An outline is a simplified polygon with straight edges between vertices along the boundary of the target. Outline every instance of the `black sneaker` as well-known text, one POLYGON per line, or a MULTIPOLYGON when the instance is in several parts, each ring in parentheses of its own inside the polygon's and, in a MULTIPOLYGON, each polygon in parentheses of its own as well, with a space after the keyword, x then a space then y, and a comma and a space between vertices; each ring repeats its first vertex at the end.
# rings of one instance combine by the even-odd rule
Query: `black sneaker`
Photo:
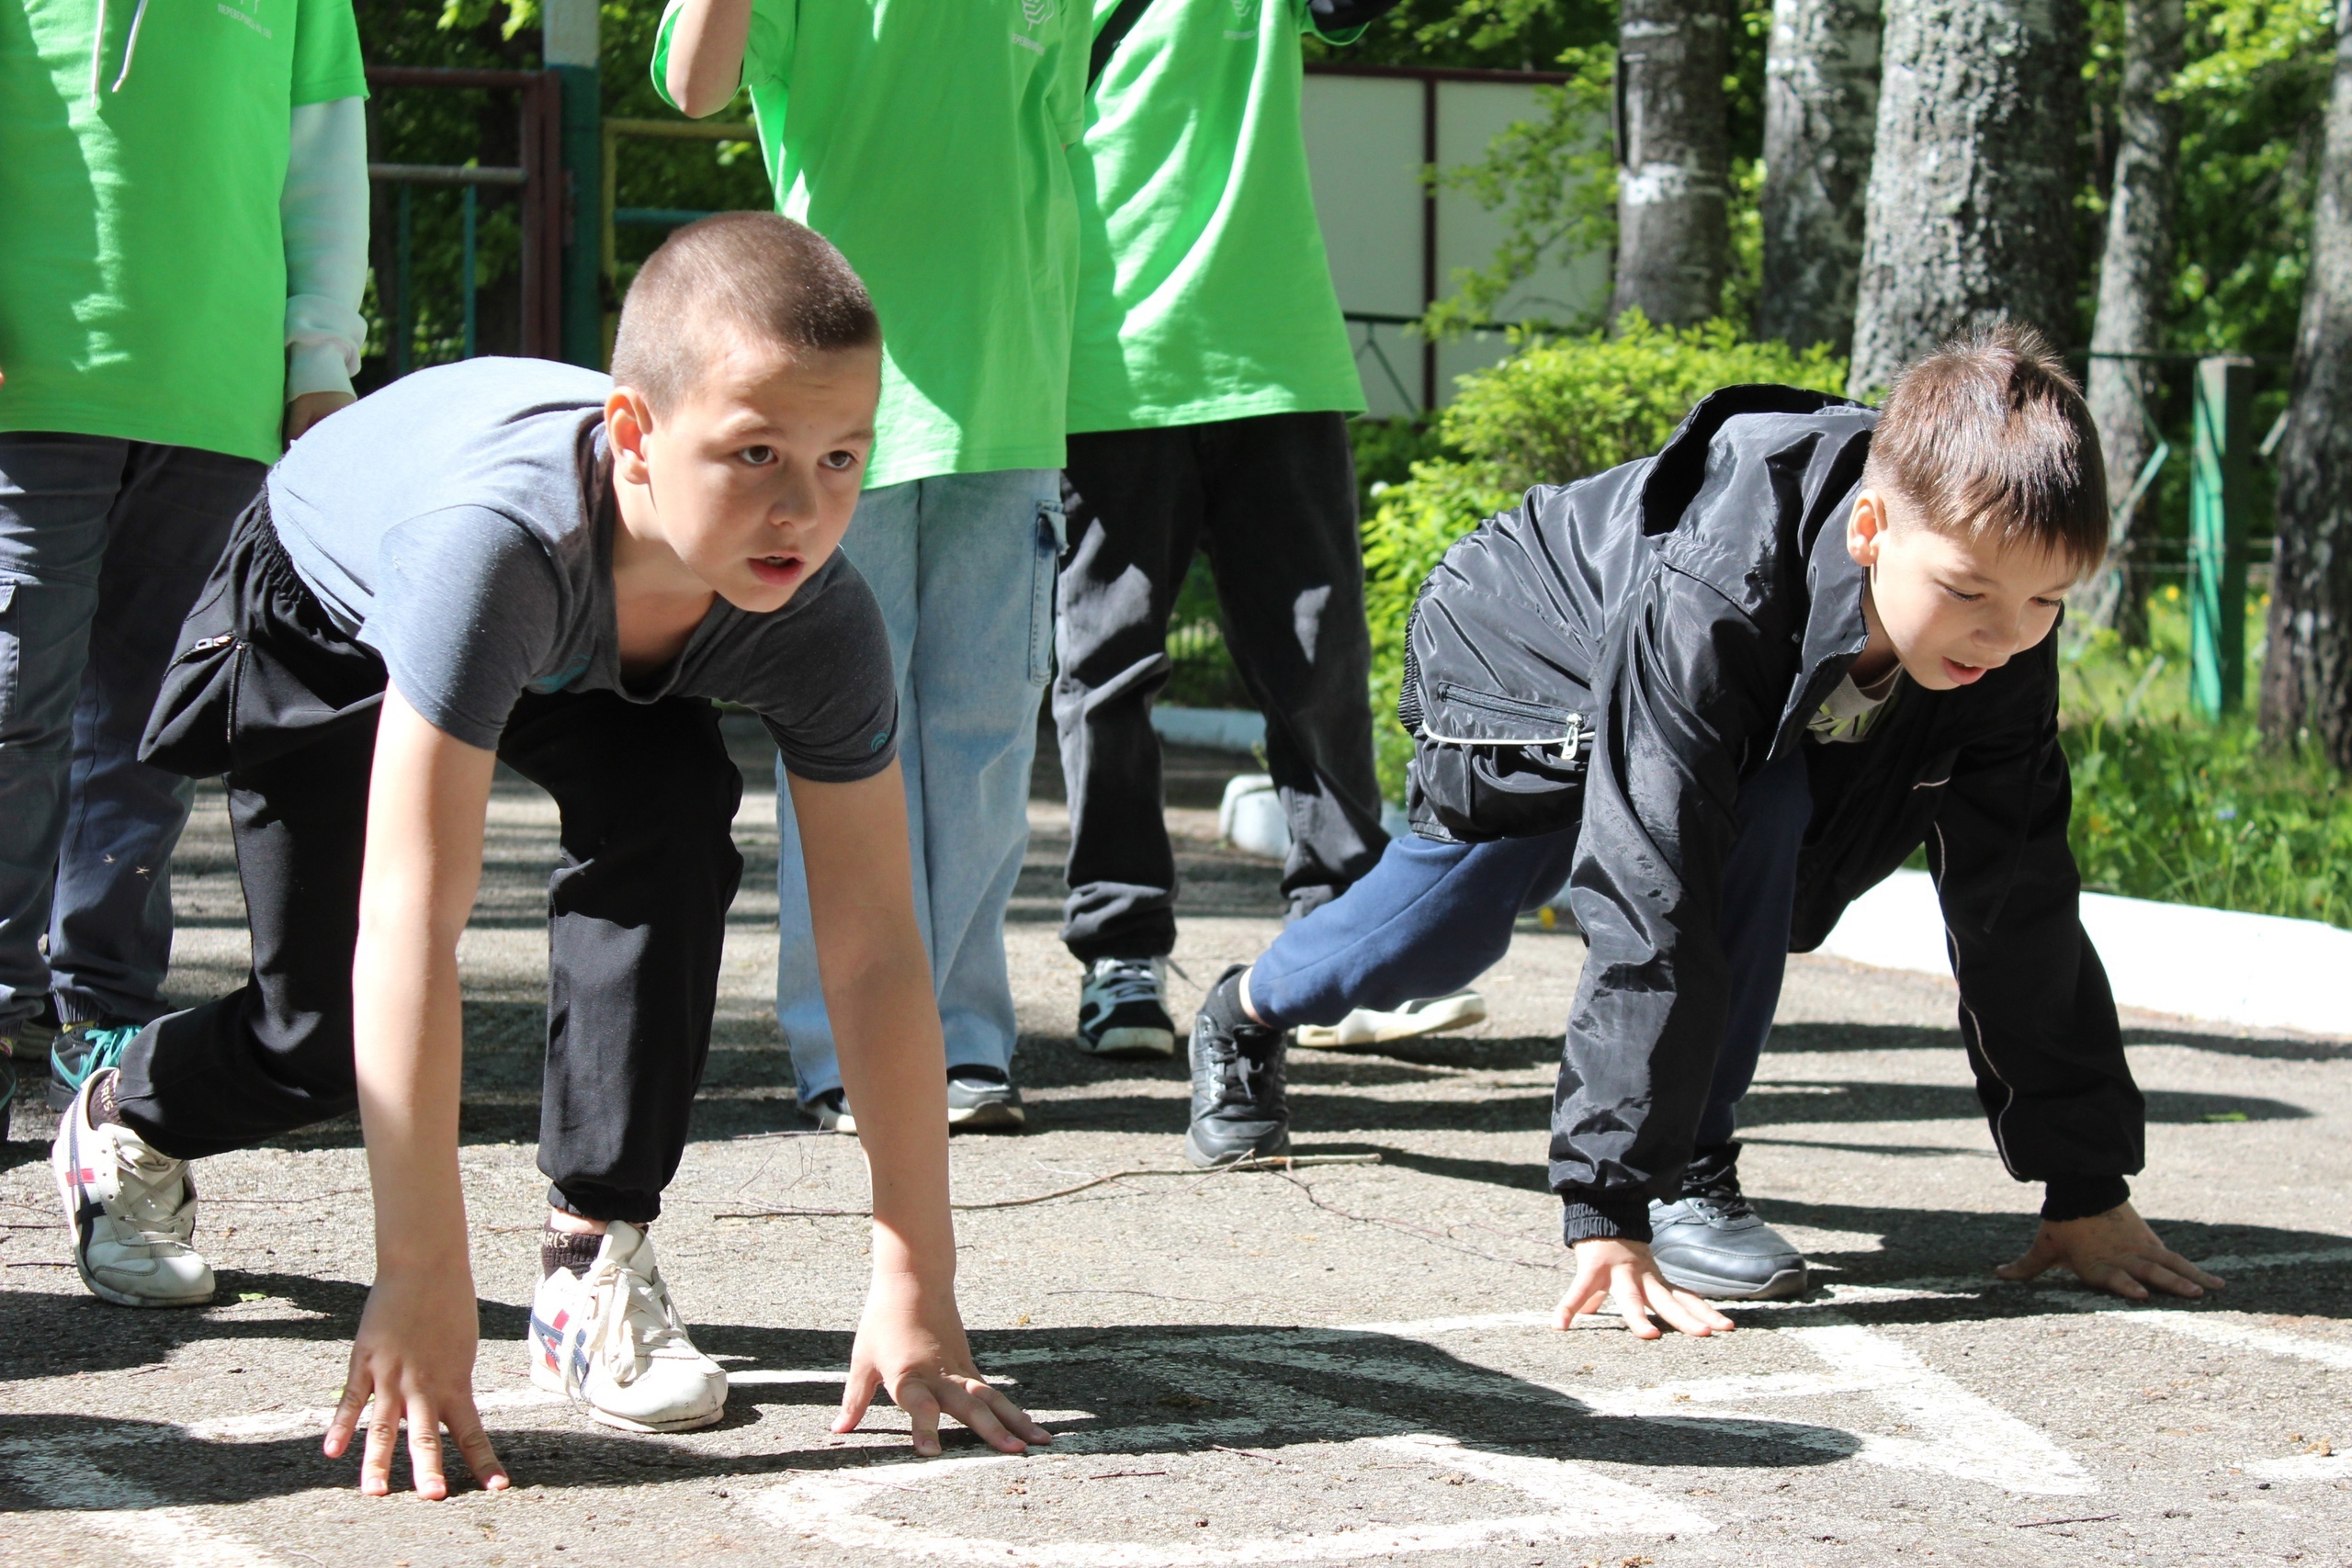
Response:
POLYGON ((951 1131, 994 1132, 1020 1132, 1025 1125, 1025 1111, 1017 1087, 999 1069, 978 1065, 960 1065, 949 1067, 947 1083, 948 1123, 951 1131))
POLYGON ((1127 959, 1100 958, 1088 967, 1082 982, 1077 1043, 1088 1055, 1112 1058, 1160 1058, 1173 1056, 1175 1027, 1164 1003, 1166 959, 1148 957, 1127 959))
POLYGON ((1705 1298, 1736 1301, 1780 1300, 1803 1294, 1810 1281, 1803 1254, 1757 1215, 1741 1192, 1735 1166, 1726 1159, 1709 1160, 1696 1159, 1680 1197, 1671 1203, 1650 1202, 1651 1250, 1667 1282, 1705 1298))
POLYGON ((50 1046, 50 1071, 46 1100, 50 1109, 62 1112, 72 1105, 83 1084, 96 1074, 118 1066, 124 1051, 140 1032, 141 1025, 92 1021, 66 1024, 58 1031, 50 1046))
MULTIPOLYGON (((1191 1120, 1184 1145, 1187 1158, 1197 1167, 1214 1167, 1250 1158, 1273 1157, 1288 1152, 1288 1111, 1284 1084, 1289 1032, 1248 1023, 1228 1032, 1216 1021, 1211 1007, 1204 1006, 1195 1018, 1190 1043, 1192 1079, 1191 1120)), ((1220 987, 1245 966, 1236 965, 1218 982, 1220 987)))

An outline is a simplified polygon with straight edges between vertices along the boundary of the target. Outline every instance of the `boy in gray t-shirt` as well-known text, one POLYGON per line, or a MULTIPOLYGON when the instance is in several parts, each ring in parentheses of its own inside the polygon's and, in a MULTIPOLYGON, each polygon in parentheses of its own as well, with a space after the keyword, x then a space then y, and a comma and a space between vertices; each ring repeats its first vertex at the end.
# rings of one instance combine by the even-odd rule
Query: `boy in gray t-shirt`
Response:
POLYGON ((213 1294, 185 1163, 359 1109, 375 1193, 378 1269, 326 1449, 345 1452, 371 1396, 361 1487, 386 1492, 398 1421, 406 1416, 416 1489, 443 1496, 440 1426, 485 1486, 506 1484, 470 1396, 477 1324, 456 1154, 461 1046, 456 945, 475 897, 492 770, 500 760, 549 791, 561 808, 563 860, 550 883, 550 1027, 540 1150, 551 1210, 526 1345, 533 1379, 623 1429, 680 1431, 718 1420, 728 1383, 682 1328, 646 1233, 679 1160, 709 1037, 726 914, 741 872, 729 830, 741 790, 711 699, 756 710, 781 748, 805 841, 817 945, 875 1179, 874 1280, 837 1429, 849 1429, 883 1387, 912 1417, 917 1451, 936 1453, 942 1413, 1011 1452, 1046 1434, 977 1372, 954 1301, 942 1035, 911 905, 890 654, 876 600, 837 546, 860 494, 879 380, 879 329, 861 283, 825 240, 774 214, 729 214, 681 230, 645 265, 625 305, 612 377, 530 360, 480 360, 413 375, 327 421, 291 450, 238 527, 181 639, 142 755, 189 775, 225 773, 255 954, 249 983, 230 997, 155 1021, 84 1082, 51 1155, 85 1284, 122 1305, 199 1304, 213 1294))

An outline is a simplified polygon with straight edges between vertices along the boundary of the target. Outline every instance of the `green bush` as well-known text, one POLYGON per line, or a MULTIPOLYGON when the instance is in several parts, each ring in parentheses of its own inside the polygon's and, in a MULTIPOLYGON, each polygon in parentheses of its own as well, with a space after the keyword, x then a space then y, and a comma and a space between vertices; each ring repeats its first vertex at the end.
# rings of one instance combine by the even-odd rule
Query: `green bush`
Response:
POLYGON ((1380 489, 1363 528, 1368 615, 1373 641, 1372 691, 1382 786, 1390 798, 1400 798, 1410 744, 1392 716, 1401 672, 1405 619, 1420 584, 1452 542, 1536 483, 1563 483, 1655 453, 1691 405, 1719 387, 1749 382, 1781 382, 1835 391, 1842 389, 1846 366, 1822 347, 1798 354, 1777 342, 1749 343, 1728 322, 1718 321, 1680 332, 1657 327, 1633 311, 1620 320, 1616 333, 1562 339, 1527 338, 1506 361, 1462 378, 1457 398, 1442 413, 1437 428, 1440 455, 1412 462, 1408 479, 1380 489))

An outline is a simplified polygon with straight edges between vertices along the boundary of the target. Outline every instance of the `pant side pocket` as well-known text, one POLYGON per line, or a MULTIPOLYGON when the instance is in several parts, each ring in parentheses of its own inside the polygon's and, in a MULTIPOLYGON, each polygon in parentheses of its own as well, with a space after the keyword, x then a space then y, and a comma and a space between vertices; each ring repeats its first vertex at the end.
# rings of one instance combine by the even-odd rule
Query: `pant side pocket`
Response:
POLYGON ((1051 675, 1055 613, 1056 584, 1067 534, 1066 513, 1057 502, 1041 502, 1037 513, 1035 542, 1028 674, 1030 684, 1042 687, 1051 675))

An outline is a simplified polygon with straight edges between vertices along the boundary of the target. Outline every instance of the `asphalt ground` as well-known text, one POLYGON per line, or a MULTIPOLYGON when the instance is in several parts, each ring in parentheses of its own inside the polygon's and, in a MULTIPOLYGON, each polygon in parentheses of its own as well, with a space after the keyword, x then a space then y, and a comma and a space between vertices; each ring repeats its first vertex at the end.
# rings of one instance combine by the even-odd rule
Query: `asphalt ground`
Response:
MULTIPOLYGON (((1606 1318, 1565 1334, 1546 1325, 1566 1276, 1541 1161, 1556 1042, 1583 949, 1531 923, 1485 984, 1494 1016, 1466 1034, 1292 1059, 1297 1152, 1375 1157, 1282 1172, 1186 1173, 1181 1068, 1095 1063, 1070 1044, 1078 973, 1054 939, 1064 811, 1043 778, 1011 932, 1031 1133, 955 1142, 959 1201, 1035 1199, 1115 1171, 1146 1171, 1058 1198, 961 1213, 961 1300, 982 1364, 1062 1435, 1049 1451, 1006 1459, 953 1433, 944 1458, 917 1462, 889 1406, 845 1438, 828 1434, 865 1269, 862 1220, 764 1212, 863 1206, 863 1168, 854 1142, 806 1130, 772 1015, 774 818, 756 736, 746 736, 745 890, 734 911, 714 1052, 694 1141, 655 1235, 676 1300, 736 1385, 722 1426, 660 1438, 612 1432, 531 1388, 520 1347, 543 1209, 534 1158, 552 807, 525 784, 501 780, 481 903, 464 943, 469 1051, 462 1148, 485 1342, 476 1383, 515 1490, 368 1501, 318 1445, 370 1274, 369 1213, 356 1125, 340 1122, 199 1166, 202 1245, 222 1287, 208 1310, 134 1314, 80 1292, 44 1161, 52 1118, 20 1105, 0 1179, 0 1562, 228 1565, 997 1564, 1089 1568, 1363 1562, 1559 1565, 2352 1562, 2352 1044, 2132 1016, 2127 1037, 2150 1107, 2149 1168, 2136 1199, 2169 1243, 2230 1279, 2211 1303, 2136 1309, 2060 1280, 2005 1286, 1987 1270, 2026 1245, 2034 1194, 2004 1176, 1974 1103, 1945 982, 1797 958, 1759 1082, 1743 1109, 1745 1179, 1765 1215, 1810 1251, 1823 1285, 1801 1303, 1737 1310, 1732 1337, 1640 1343, 1606 1318)), ((1214 844, 1214 799, 1231 760, 1187 753, 1170 772, 1185 884, 1177 1009, 1278 930, 1274 867, 1214 844)), ((220 798, 209 790, 175 866, 184 924, 172 989, 197 998, 235 983, 246 960, 220 798)))

